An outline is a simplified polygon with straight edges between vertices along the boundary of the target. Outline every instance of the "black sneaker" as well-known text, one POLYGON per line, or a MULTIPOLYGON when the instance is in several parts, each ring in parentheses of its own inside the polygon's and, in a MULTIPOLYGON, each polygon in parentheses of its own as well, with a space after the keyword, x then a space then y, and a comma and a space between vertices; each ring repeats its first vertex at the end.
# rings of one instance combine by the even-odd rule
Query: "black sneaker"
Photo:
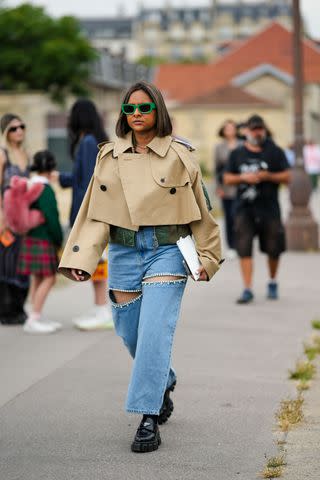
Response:
POLYGON ((174 409, 174 405, 172 400, 170 397, 170 392, 174 391, 176 385, 176 381, 174 381, 174 382, 171 386, 167 388, 165 392, 163 401, 159 414, 158 422, 160 425, 166 422, 171 415, 174 409))
POLYGON ((138 428, 133 442, 130 449, 134 452, 141 453, 151 452, 157 450, 161 442, 160 434, 157 422, 153 418, 146 415, 143 418, 138 428))

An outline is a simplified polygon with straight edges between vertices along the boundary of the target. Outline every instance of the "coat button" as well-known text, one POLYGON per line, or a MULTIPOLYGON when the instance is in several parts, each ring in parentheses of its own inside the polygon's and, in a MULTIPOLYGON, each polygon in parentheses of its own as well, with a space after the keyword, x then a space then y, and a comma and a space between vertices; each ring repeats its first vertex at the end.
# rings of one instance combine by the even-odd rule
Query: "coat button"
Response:
POLYGON ((104 193, 107 189, 108 188, 104 185, 101 185, 100 188, 104 193))
POLYGON ((174 187, 170 189, 170 194, 175 194, 176 192, 176 187, 175 189, 174 187))
POLYGON ((165 181, 165 178, 161 178, 160 181, 162 183, 166 182, 165 181))
POLYGON ((80 249, 78 245, 75 245, 72 250, 74 251, 72 252, 78 252, 80 249))

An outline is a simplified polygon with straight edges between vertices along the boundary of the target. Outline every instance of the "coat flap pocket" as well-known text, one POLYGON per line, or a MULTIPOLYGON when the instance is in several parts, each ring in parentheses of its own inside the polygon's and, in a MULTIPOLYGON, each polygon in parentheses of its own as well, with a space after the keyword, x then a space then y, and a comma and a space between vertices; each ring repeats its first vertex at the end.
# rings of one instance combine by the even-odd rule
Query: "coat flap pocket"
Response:
POLYGON ((166 163, 164 159, 159 159, 151 161, 151 169, 153 178, 156 183, 160 186, 166 188, 185 186, 187 184, 191 182, 190 177, 188 171, 182 163, 176 163, 169 165, 166 163))

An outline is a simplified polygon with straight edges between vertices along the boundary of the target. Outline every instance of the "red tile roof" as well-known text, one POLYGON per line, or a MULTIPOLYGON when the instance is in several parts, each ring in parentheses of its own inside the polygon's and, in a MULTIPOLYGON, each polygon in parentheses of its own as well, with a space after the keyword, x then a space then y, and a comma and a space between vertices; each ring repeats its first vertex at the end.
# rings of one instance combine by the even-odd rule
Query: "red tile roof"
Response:
MULTIPOLYGON (((212 91, 229 84, 235 76, 252 69, 262 64, 271 64, 275 67, 289 74, 293 74, 292 57, 292 33, 278 22, 274 22, 266 28, 243 42, 236 48, 211 64, 201 65, 164 64, 158 67, 155 78, 155 83, 163 92, 166 98, 183 102, 195 97, 212 91)), ((320 83, 320 52, 310 40, 303 40, 303 46, 305 83, 320 83)))
POLYGON ((239 106, 248 105, 253 106, 268 107, 274 107, 278 104, 266 100, 256 96, 240 88, 229 85, 217 89, 204 95, 196 97, 192 97, 189 101, 188 99, 184 104, 203 105, 220 105, 227 106, 225 105, 239 106))

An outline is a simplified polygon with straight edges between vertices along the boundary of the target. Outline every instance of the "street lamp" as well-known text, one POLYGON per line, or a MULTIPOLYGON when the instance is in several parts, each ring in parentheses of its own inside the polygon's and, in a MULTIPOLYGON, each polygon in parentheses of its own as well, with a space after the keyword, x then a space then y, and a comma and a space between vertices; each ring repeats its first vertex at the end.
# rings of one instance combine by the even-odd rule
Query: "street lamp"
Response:
POLYGON ((300 250, 302 251, 318 249, 318 226, 312 216, 309 206, 309 202, 312 189, 310 180, 304 169, 303 150, 304 141, 303 118, 303 95, 304 91, 303 64, 303 47, 301 35, 301 25, 300 4, 300 0, 292 0, 293 16, 293 51, 294 85, 293 89, 294 101, 294 135, 295 165, 292 171, 292 180, 290 186, 290 192, 291 208, 286 226, 287 240, 287 245, 289 250, 300 250))

